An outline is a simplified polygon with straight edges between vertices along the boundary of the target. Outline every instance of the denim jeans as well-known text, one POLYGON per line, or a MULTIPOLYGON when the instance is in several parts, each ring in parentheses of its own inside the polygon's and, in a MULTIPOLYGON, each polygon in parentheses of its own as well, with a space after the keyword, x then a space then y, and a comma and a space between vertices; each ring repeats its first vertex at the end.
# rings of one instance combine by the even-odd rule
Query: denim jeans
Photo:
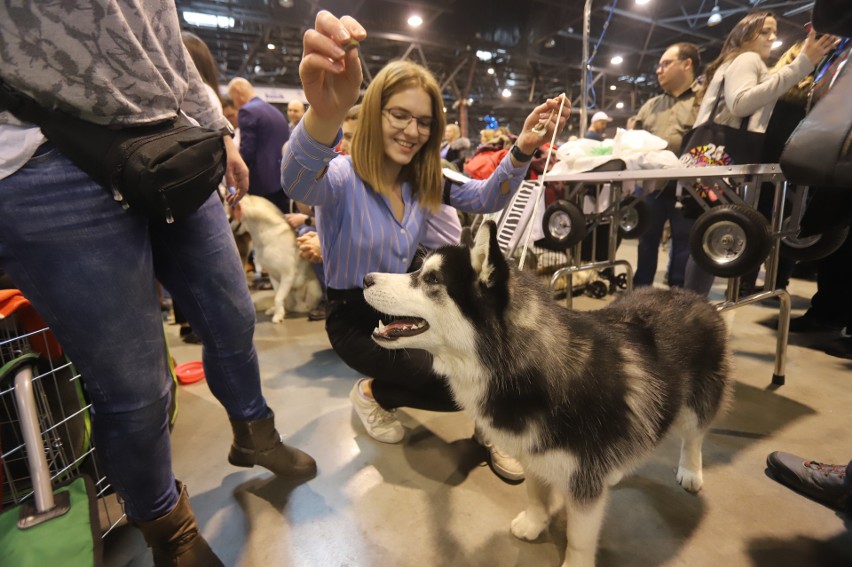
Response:
POLYGON ((693 291, 702 296, 707 297, 709 294, 715 281, 715 276, 711 274, 702 268, 695 262, 694 258, 690 254, 686 267, 684 288, 693 291))
POLYGON ((650 213, 648 230, 639 238, 636 270, 634 276, 634 286, 652 286, 657 269, 659 249, 666 220, 669 220, 671 226, 670 259, 668 265, 668 279, 667 284, 671 287, 680 287, 684 285, 687 260, 689 256, 689 233, 694 221, 683 216, 682 209, 676 207, 677 202, 673 197, 661 192, 647 196, 644 200, 650 213))
POLYGON ((123 210, 102 188, 54 148, 33 157, 22 169, 0 181, 0 263, 50 326, 80 374, 93 407, 94 442, 109 479, 124 502, 127 515, 137 520, 150 520, 166 514, 178 501, 172 472, 167 410, 170 377, 164 331, 154 281, 158 278, 180 304, 192 326, 203 340, 202 356, 207 383, 232 420, 253 420, 267 416, 267 406, 261 392, 258 362, 253 343, 255 312, 223 207, 215 194, 194 214, 171 225, 123 210))

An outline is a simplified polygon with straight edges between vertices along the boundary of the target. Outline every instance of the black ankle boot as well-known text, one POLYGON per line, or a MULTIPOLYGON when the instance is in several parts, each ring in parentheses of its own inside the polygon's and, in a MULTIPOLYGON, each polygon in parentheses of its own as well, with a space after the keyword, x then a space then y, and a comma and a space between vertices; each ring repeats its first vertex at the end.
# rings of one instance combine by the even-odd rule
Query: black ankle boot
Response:
POLYGON ((282 442, 274 424, 274 414, 270 408, 268 418, 252 421, 231 421, 234 438, 228 457, 229 462, 233 465, 243 467, 262 466, 282 478, 299 479, 311 478, 316 475, 317 469, 315 460, 303 451, 287 445, 282 442))
POLYGON ((152 548, 155 567, 225 567, 221 560, 217 557, 199 531, 195 517, 191 509, 186 488, 182 483, 176 482, 180 498, 173 509, 162 517, 149 521, 137 521, 129 518, 129 522, 141 531, 148 546, 152 548))

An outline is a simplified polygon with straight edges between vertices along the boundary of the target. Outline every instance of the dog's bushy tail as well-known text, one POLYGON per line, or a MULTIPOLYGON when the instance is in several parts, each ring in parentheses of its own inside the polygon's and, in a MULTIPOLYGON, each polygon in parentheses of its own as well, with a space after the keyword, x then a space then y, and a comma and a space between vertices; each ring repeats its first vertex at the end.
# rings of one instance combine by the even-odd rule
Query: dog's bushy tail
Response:
POLYGON ((735 319, 736 311, 735 309, 729 309, 721 312, 722 319, 725 323, 727 331, 727 335, 730 339, 732 332, 735 319))

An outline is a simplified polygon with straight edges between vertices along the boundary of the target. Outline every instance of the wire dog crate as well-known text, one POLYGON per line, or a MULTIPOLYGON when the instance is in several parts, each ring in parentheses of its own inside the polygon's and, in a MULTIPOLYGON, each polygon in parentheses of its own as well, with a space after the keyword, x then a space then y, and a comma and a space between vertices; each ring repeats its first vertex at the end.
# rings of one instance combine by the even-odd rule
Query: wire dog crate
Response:
POLYGON ((80 377, 74 366, 63 354, 48 327, 24 331, 15 313, 4 319, 0 318, 0 458, 2 469, 2 491, 0 495, 0 509, 36 500, 38 511, 45 509, 39 500, 45 493, 52 494, 52 487, 69 481, 83 474, 88 475, 95 484, 101 533, 102 538, 124 520, 120 505, 99 465, 90 427, 90 405, 86 402, 80 377), (43 460, 31 451, 43 450, 47 470, 33 470, 33 463, 43 460), (18 364, 25 358, 28 364, 18 364))

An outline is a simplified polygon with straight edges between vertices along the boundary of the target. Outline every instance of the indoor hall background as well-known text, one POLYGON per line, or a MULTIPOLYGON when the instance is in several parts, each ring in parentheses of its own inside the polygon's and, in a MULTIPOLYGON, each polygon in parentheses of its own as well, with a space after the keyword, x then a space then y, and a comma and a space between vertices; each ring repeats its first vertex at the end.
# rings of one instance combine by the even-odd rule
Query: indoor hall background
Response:
MULTIPOLYGON (((406 57, 428 66, 441 83, 449 122, 458 121, 473 140, 489 115, 515 132, 536 102, 565 91, 574 102, 573 117, 565 136, 576 134, 581 86, 584 1, 538 0, 176 0, 184 28, 197 34, 207 43, 219 65, 222 84, 239 75, 260 86, 300 89, 298 70, 302 49, 302 36, 320 9, 356 17, 370 34, 361 47, 366 82, 390 60, 406 57), (413 14, 423 21, 415 28, 407 23, 413 14), (195 25, 206 17, 212 25, 195 25)), ((590 54, 597 43, 598 48, 590 63, 589 108, 606 111, 620 127, 649 98, 659 93, 654 70, 660 55, 671 44, 685 40, 700 45, 704 62, 712 61, 732 27, 748 10, 772 10, 778 18, 778 35, 783 44, 774 52, 776 57, 803 36, 813 2, 802 0, 592 0, 590 18, 590 54)))

